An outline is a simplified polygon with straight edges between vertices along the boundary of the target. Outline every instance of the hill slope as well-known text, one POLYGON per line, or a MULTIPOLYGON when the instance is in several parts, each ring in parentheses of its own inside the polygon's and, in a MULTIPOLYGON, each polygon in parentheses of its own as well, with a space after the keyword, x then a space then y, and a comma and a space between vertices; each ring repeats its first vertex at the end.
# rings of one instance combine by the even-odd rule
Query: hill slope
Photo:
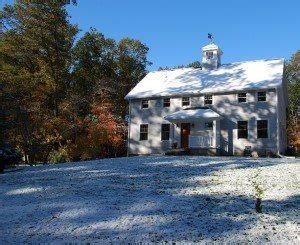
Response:
POLYGON ((134 157, 130 158, 109 159, 97 161, 30 167, 0 175, 0 198, 1 202, 0 217, 0 243, 77 242, 155 242, 159 241, 204 242, 214 241, 223 242, 256 242, 299 243, 299 217, 300 161, 295 159, 259 159, 207 157, 134 157), (255 188, 258 184, 263 188, 263 214, 255 213, 255 188))

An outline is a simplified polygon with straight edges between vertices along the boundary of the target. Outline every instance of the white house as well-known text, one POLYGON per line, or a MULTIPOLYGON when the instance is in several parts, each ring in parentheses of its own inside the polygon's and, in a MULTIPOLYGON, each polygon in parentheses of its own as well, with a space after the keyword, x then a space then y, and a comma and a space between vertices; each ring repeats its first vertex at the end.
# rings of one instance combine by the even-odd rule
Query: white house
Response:
POLYGON ((129 123, 128 148, 129 154, 147 154, 162 153, 175 147, 202 151, 204 150, 213 152, 217 154, 236 155, 242 154, 246 148, 263 153, 270 151, 274 153, 283 153, 286 146, 286 123, 287 89, 283 79, 284 59, 258 60, 225 64, 221 64, 221 57, 223 53, 217 45, 211 43, 202 48, 203 57, 202 62, 202 68, 187 68, 150 72, 139 82, 125 98, 129 101, 129 123))

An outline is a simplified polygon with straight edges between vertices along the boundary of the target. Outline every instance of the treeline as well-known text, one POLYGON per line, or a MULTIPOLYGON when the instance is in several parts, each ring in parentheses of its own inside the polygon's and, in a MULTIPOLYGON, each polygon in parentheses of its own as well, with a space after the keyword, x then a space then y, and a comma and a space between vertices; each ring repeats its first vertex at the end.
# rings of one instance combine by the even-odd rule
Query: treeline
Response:
POLYGON ((300 156, 300 50, 298 50, 287 63, 285 67, 285 79, 287 80, 288 84, 289 107, 288 108, 287 129, 288 143, 293 146, 294 146, 297 152, 298 156, 300 156))
MULTIPOLYGON (((35 163, 83 160, 124 155, 126 151, 126 125, 127 103, 123 98, 147 72, 146 67, 150 63, 147 58, 148 47, 139 41, 127 38, 122 39, 118 42, 106 37, 95 29, 91 29, 80 38, 76 39, 79 31, 78 26, 71 24, 65 6, 69 2, 44 0, 46 1, 18 1, 13 5, 6 5, 0 12, 0 143, 0 147, 8 143, 19 150, 25 157, 26 162, 35 163)), ((289 144, 300 145, 298 110, 300 94, 300 54, 299 50, 287 64, 285 76, 289 83, 289 107, 288 128, 289 144)), ((197 68, 201 67, 201 62, 194 62, 187 66, 197 68)))
POLYGON ((118 42, 113 39, 107 38, 95 29, 91 29, 75 42, 79 30, 77 25, 71 24, 64 4, 53 1, 35 1, 28 3, 17 1, 14 5, 6 5, 0 12, 1 23, 0 58, 0 125, 1 129, 0 144, 10 144, 17 148, 25 157, 26 162, 33 163, 72 161, 124 155, 126 151, 126 124, 127 104, 124 97, 146 73, 146 66, 151 63, 147 60, 148 47, 139 41, 127 38, 122 39, 118 42))

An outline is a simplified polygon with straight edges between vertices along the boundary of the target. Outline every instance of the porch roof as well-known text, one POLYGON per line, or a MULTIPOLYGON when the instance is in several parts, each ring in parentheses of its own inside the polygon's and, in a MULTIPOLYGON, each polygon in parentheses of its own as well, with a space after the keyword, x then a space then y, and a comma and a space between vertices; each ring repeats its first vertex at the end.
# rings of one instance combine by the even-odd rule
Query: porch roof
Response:
POLYGON ((189 122, 196 121, 200 119, 204 119, 217 120, 221 118, 221 115, 212 110, 207 108, 203 109, 204 108, 199 109, 195 109, 191 108, 192 109, 188 109, 182 110, 166 116, 163 118, 166 120, 174 123, 183 122, 189 122))

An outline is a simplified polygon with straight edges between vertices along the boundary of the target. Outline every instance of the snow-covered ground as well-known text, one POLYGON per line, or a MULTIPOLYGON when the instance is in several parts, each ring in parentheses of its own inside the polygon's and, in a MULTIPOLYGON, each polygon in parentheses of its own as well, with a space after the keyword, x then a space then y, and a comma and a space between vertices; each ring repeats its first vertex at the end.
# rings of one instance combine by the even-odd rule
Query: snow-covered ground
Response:
POLYGON ((296 159, 258 159, 185 156, 181 157, 135 157, 32 167, 26 167, 0 175, 0 244, 15 243, 41 243, 59 242, 84 243, 155 242, 227 242, 231 243, 242 242, 295 244, 300 243, 299 227, 300 223, 300 161, 296 159), (256 184, 264 188, 263 199, 263 214, 254 212, 256 184))

